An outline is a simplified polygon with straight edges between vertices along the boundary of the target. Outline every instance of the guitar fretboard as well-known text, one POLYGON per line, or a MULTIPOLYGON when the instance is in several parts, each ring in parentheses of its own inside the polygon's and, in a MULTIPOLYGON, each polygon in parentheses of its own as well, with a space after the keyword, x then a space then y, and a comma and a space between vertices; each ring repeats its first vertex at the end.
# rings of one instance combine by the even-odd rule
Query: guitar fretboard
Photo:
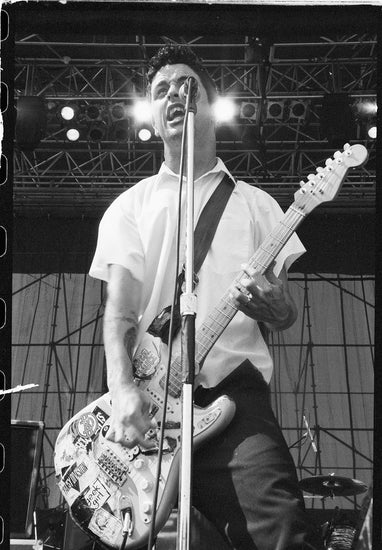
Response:
MULTIPOLYGON (((300 223, 305 218, 305 213, 293 203, 289 208, 270 234, 266 238, 248 262, 249 266, 263 274, 273 261, 284 246, 300 223)), ((238 310, 234 305, 230 297, 231 289, 229 288, 225 293, 200 327, 196 334, 196 354, 195 361, 197 365, 202 366, 205 359, 212 347, 233 318, 238 310)), ((169 391, 175 396, 180 394, 181 386, 181 361, 178 356, 172 363, 171 368, 169 391)), ((233 282, 231 287, 240 286, 243 278, 248 278, 243 269, 237 276, 233 282)))

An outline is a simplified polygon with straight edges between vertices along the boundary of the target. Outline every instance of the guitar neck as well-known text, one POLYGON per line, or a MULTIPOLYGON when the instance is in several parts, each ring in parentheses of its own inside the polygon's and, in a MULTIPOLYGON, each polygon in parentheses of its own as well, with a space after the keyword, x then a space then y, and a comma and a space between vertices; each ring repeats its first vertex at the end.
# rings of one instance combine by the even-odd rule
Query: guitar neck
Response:
MULTIPOLYGON (((248 262, 249 266, 263 274, 273 261, 292 235, 295 230, 305 217, 305 214, 293 203, 286 212, 282 219, 275 227, 256 251, 248 262)), ((196 333, 196 363, 201 366, 213 345, 236 314, 237 310, 230 297, 230 289, 228 289, 196 333)), ((243 269, 237 276, 234 281, 232 286, 240 286, 243 278, 248 277, 243 269)))
MULTIPOLYGON (((334 155, 334 159, 326 159, 325 168, 320 167, 316 169, 317 175, 310 174, 306 183, 301 182, 301 188, 294 195, 295 201, 286 212, 281 220, 275 227, 248 262, 248 266, 263 274, 272 263, 293 233, 309 212, 321 203, 334 199, 349 168, 359 166, 365 162, 368 156, 366 148, 362 145, 356 144, 352 146, 345 144, 343 153, 337 151, 334 155)), ((230 297, 231 289, 229 288, 196 333, 196 351, 195 362, 201 368, 206 357, 216 341, 233 318, 237 311, 230 297)), ((181 360, 178 356, 171 365, 170 390, 179 393, 180 388, 179 384, 181 376, 181 360)), ((237 286, 242 288, 242 280, 247 276, 244 270, 238 274, 231 287, 237 286)))

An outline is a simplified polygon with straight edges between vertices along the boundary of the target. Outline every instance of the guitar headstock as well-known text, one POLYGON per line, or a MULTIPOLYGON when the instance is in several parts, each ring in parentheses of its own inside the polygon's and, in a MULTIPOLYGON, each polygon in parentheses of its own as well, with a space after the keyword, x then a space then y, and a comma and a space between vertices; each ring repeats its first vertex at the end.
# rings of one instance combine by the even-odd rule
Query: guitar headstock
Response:
POLYGON ((347 172, 351 168, 359 166, 365 162, 368 156, 368 152, 364 146, 360 144, 351 145, 345 143, 343 152, 338 151, 334 153, 333 158, 328 158, 325 163, 325 168, 321 167, 317 168, 316 174, 309 174, 307 182, 300 182, 301 188, 294 194, 296 206, 305 213, 308 213, 321 203, 333 200, 337 195, 347 172))

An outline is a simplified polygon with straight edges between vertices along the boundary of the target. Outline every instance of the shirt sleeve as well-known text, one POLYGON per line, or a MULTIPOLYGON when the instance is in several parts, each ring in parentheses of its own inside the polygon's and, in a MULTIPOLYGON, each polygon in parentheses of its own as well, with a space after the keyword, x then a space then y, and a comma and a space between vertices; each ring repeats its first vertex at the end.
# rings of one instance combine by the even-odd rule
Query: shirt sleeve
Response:
MULTIPOLYGON (((285 215, 284 212, 276 200, 263 190, 256 189, 256 193, 253 201, 254 209, 255 222, 261 233, 261 243, 268 236, 285 215)), ((294 232, 278 254, 275 259, 275 263, 274 272, 277 277, 283 268, 283 265, 287 272, 291 266, 306 250, 296 233, 294 232)))
POLYGON ((134 209, 134 200, 126 192, 113 202, 104 214, 99 224, 97 244, 96 249, 89 273, 93 277, 108 282, 108 266, 112 264, 120 265, 126 268, 137 280, 142 281, 144 276, 144 255, 141 241, 136 221, 134 209))

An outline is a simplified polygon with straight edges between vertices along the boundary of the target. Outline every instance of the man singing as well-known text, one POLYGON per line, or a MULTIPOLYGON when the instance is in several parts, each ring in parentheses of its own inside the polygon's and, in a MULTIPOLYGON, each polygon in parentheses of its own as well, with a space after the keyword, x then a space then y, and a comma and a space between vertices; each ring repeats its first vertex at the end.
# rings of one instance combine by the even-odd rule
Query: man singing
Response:
POLYGON ((248 267, 244 288, 232 287, 232 281, 284 214, 276 201, 263 191, 240 181, 234 181, 221 159, 217 158, 213 103, 217 95, 214 83, 195 54, 186 47, 170 45, 161 49, 149 63, 148 86, 155 132, 163 140, 165 160, 158 173, 142 181, 120 195, 106 211, 100 224, 97 248, 90 272, 92 276, 107 281, 107 298, 104 321, 104 343, 107 362, 108 384, 112 399, 112 415, 108 438, 128 447, 148 444, 143 435, 152 427, 148 397, 134 382, 132 362, 135 349, 155 317, 172 302, 175 281, 176 231, 181 141, 186 103, 179 94, 180 87, 190 75, 196 80, 198 88, 195 121, 195 223, 212 193, 227 173, 235 186, 223 213, 210 248, 198 273, 196 330, 229 287, 238 312, 211 349, 195 382, 195 403, 204 407, 221 395, 229 395, 236 405, 235 417, 226 429, 195 452, 193 474, 193 505, 214 524, 230 548, 240 550, 321 549, 309 526, 292 459, 270 405, 269 388, 273 364, 261 330, 280 331, 290 327, 298 317, 296 307, 288 291, 287 271, 292 262, 305 251, 296 234, 287 243, 263 276, 248 267))

